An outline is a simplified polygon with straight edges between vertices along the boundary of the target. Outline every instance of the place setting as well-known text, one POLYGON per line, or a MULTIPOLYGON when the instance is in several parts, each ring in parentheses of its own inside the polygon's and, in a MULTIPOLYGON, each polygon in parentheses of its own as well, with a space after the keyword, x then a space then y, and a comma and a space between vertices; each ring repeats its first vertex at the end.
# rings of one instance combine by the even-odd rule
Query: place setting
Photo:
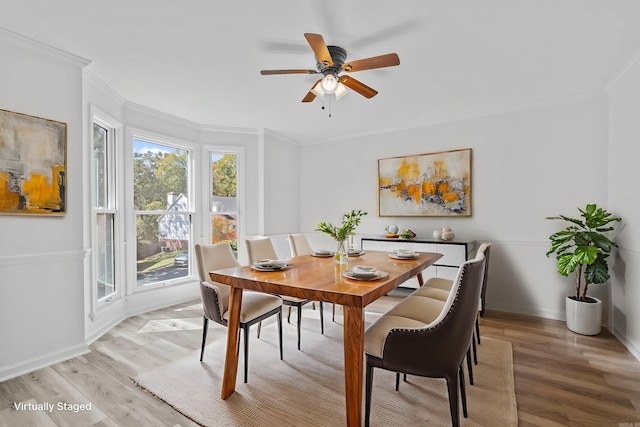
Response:
POLYGON ((388 276, 388 273, 382 270, 369 266, 363 266, 357 265, 351 269, 343 272, 343 276, 350 279, 362 281, 368 281, 377 280, 388 276))
POLYGON ((250 265, 251 268, 258 271, 265 272, 283 271, 288 269, 292 267, 292 264, 288 264, 285 260, 280 259, 276 260, 266 259, 262 259, 257 262, 250 265))
POLYGON ((316 250, 309 255, 316 257, 325 258, 331 257, 335 255, 335 253, 336 252, 325 249, 318 249, 320 250, 316 250))
POLYGON ((394 258, 392 259, 407 260, 415 259, 418 257, 418 253, 410 249, 395 249, 391 254, 390 252, 389 257, 394 258))

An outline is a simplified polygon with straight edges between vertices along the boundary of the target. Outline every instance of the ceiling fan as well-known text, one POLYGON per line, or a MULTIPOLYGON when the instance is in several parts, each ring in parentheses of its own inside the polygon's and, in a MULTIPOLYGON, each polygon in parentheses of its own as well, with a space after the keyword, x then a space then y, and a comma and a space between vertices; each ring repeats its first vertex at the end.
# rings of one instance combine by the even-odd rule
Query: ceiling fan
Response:
POLYGON ((337 100, 347 93, 346 86, 367 98, 371 98, 376 95, 377 91, 350 76, 344 75, 340 76, 340 72, 353 72, 399 65, 400 61, 397 54, 393 53, 349 62, 345 62, 347 54, 345 49, 337 46, 327 46, 321 34, 305 33, 304 36, 314 52, 316 59, 316 70, 306 69, 261 70, 261 75, 292 74, 322 74, 323 78, 319 79, 303 99, 302 102, 312 102, 317 96, 322 98, 327 94, 335 94, 337 100))

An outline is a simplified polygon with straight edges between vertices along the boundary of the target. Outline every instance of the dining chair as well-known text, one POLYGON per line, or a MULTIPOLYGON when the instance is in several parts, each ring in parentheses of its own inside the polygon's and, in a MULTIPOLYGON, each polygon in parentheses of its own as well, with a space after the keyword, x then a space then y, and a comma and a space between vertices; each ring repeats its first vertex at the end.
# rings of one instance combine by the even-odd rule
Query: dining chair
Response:
MULTIPOLYGON (((226 327, 228 323, 230 286, 212 281, 209 276, 210 271, 239 266, 228 243, 220 243, 216 244, 195 245, 195 249, 204 314, 203 319, 203 330, 200 362, 203 359, 208 329, 208 321, 211 320, 226 327)), ((240 328, 243 332, 244 338, 244 383, 247 383, 248 373, 249 330, 252 325, 259 323, 273 315, 277 315, 280 359, 283 360, 282 328, 282 299, 277 296, 253 291, 245 290, 243 292, 240 316, 240 328)))
MULTIPOLYGON (((270 238, 260 238, 254 239, 245 240, 249 258, 251 264, 255 263, 263 259, 278 259, 274 246, 270 238)), ((297 308, 297 347, 300 351, 301 335, 302 307, 312 301, 305 299, 282 295, 281 294, 282 301, 284 305, 297 308)), ((324 334, 323 306, 321 301, 320 303, 320 307, 321 333, 324 334)), ((290 323, 289 315, 288 320, 290 323)))
POLYGON ((395 372, 425 377, 446 379, 452 423, 454 427, 460 425, 459 400, 462 396, 463 411, 466 417, 466 400, 462 364, 467 352, 477 314, 478 302, 481 292, 485 259, 483 254, 461 264, 449 297, 435 320, 425 324, 424 314, 425 300, 431 305, 442 301, 414 294, 408 297, 416 299, 408 304, 403 301, 368 327, 365 333, 366 374, 365 395, 365 426, 369 426, 370 420, 374 367, 395 372))
MULTIPOLYGON (((453 280, 441 278, 431 278, 416 292, 418 295, 427 296, 445 301, 446 300, 454 283, 453 280)), ((479 247, 476 253, 476 258, 480 255, 484 256, 485 260, 485 269, 483 274, 481 295, 479 299, 478 311, 483 317, 484 313, 484 295, 486 291, 491 243, 482 243, 479 247)), ((473 332, 467 357, 467 366, 469 374, 469 381, 472 386, 474 383, 473 369, 471 363, 471 352, 473 352, 473 361, 476 366, 478 364, 476 342, 480 345, 480 333, 478 316, 476 316, 475 331, 473 332)))

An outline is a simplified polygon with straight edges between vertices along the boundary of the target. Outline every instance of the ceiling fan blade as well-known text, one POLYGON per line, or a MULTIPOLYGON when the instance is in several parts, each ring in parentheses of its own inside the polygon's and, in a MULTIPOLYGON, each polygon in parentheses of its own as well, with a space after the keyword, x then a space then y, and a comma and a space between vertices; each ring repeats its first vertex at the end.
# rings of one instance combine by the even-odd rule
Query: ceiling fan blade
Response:
MULTIPOLYGON (((311 91, 309 91, 302 100, 302 102, 312 102, 316 97, 316 95, 311 91)), ((314 83, 312 87, 312 89, 322 80, 320 79, 314 83)))
POLYGON ((353 72, 365 70, 381 68, 400 65, 400 61, 398 55, 395 53, 388 54, 354 61, 347 63, 342 66, 342 70, 348 72, 353 72))
POLYGON ((260 73, 262 75, 268 75, 289 74, 316 74, 320 73, 316 70, 302 69, 286 69, 282 70, 261 70, 260 73))
POLYGON ((316 57, 317 61, 321 63, 325 66, 329 66, 333 65, 333 61, 331 57, 330 53, 324 40, 322 36, 323 35, 310 33, 305 33, 304 35, 307 41, 313 50, 316 57))
POLYGON ((338 81, 358 93, 367 98, 371 98, 379 93, 370 87, 364 84, 350 76, 341 76, 338 81))

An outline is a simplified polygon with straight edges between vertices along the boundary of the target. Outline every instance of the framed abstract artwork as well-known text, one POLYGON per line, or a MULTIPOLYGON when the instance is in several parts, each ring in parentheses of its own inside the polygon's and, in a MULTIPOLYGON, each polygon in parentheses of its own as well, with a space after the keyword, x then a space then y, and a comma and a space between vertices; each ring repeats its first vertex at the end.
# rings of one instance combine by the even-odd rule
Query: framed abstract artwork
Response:
POLYGON ((0 214, 19 215, 41 215, 58 216, 66 214, 66 166, 67 124, 60 122, 4 110, 0 110, 0 214))
POLYGON ((408 156, 378 159, 378 208, 379 216, 428 216, 432 217, 449 216, 471 216, 471 171, 472 149, 464 149, 408 156))

